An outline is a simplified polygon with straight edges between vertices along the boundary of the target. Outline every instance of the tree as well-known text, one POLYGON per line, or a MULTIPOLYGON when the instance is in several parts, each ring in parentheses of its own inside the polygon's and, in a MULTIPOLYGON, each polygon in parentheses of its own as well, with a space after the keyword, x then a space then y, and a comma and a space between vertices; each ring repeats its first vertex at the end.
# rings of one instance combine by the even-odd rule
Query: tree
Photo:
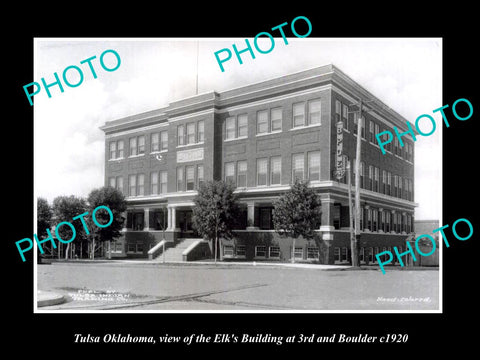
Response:
POLYGON ((53 213, 52 209, 48 203, 46 199, 39 197, 37 200, 37 236, 40 238, 46 238, 47 234, 46 230, 50 228, 51 226, 52 217, 53 213))
POLYGON ((296 239, 301 236, 307 239, 311 239, 316 236, 314 230, 318 228, 319 220, 321 213, 321 204, 316 193, 313 189, 308 187, 308 182, 303 182, 297 179, 288 191, 279 197, 274 203, 274 208, 272 216, 275 230, 282 236, 293 238, 292 262, 295 261, 294 255, 295 243, 296 239))
MULTIPOLYGON (((47 237, 47 229, 51 228, 52 217, 53 213, 52 209, 48 203, 46 199, 39 197, 37 200, 37 236, 41 239, 47 237)), ((37 257, 37 262, 40 263, 40 256, 37 257)), ((38 251, 38 246, 37 249, 38 251)))
POLYGON ((216 263, 218 250, 218 242, 219 238, 231 238, 232 234, 231 229, 233 228, 235 220, 239 212, 237 198, 234 192, 234 188, 233 184, 213 180, 202 184, 194 201, 195 205, 193 208, 192 222, 195 229, 202 237, 210 240, 210 247, 214 251, 216 263))
MULTIPOLYGON (((123 215, 127 208, 125 197, 121 191, 109 186, 105 186, 100 188, 92 190, 88 197, 89 214, 90 216, 89 221, 92 244, 91 257, 93 260, 95 251, 95 242, 102 243, 108 241, 115 241, 121 234, 121 230, 123 226, 125 219, 123 215), (113 215, 113 221, 108 227, 99 227, 93 223, 92 215, 93 211, 99 206, 107 206, 111 211, 113 215)), ((104 209, 100 209, 96 211, 95 216, 96 221, 101 224, 107 224, 110 220, 110 214, 104 209)))
MULTIPOLYGON (((57 226, 62 222, 70 222, 75 228, 76 236, 73 238, 77 241, 81 241, 81 239, 87 236, 87 235, 80 221, 73 221, 73 218, 87 211, 87 205, 85 199, 70 195, 72 196, 59 196, 54 199, 53 204, 53 211, 56 221, 57 226)), ((67 241, 73 237, 72 229, 68 226, 64 225, 57 229, 61 239, 67 241)), ((65 253, 65 259, 68 259, 71 241, 67 245, 65 253)))

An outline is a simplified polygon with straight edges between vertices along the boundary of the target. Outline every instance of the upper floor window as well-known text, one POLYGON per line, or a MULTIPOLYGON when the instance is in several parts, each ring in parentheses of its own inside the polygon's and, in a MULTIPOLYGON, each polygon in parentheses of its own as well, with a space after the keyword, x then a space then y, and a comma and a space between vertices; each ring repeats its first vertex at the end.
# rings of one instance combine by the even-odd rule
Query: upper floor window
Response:
POLYGON ((159 177, 159 173, 157 172, 153 172, 151 173, 150 186, 151 184, 150 194, 155 195, 153 194, 158 194, 159 190, 158 183, 159 177))
POLYGON ((129 176, 129 196, 143 196, 144 194, 144 174, 133 174, 129 176))
POLYGON ((374 167, 373 165, 369 165, 368 172, 368 177, 366 187, 366 189, 371 190, 373 190, 373 185, 374 171, 374 167))
POLYGON ((238 161, 237 164, 237 187, 246 187, 247 185, 247 179, 246 181, 247 175, 247 161, 238 161))
POLYGON ((160 150, 160 134, 158 133, 152 133, 151 136, 151 152, 161 151, 160 150))
MULTIPOLYGON (((388 142, 387 141, 389 140, 388 133, 384 133, 382 136, 382 142, 385 143, 386 143, 385 150, 391 152, 392 152, 392 141, 388 142)), ((390 131, 390 133, 393 133, 393 131, 388 130, 390 129, 386 129, 383 131, 390 131)), ((395 135, 394 138, 396 139, 395 135)))
POLYGON ((185 126, 183 125, 178 125, 177 128, 177 145, 180 146, 185 145, 185 126))
POLYGON ((176 173, 177 174, 176 181, 177 191, 189 191, 194 190, 202 184, 204 180, 204 172, 203 165, 199 164, 200 165, 191 165, 179 167, 177 168, 176 173))
POLYGON ((203 165, 197 165, 197 188, 201 188, 200 187, 204 182, 204 169, 203 165))
POLYGON ((248 117, 246 114, 242 114, 237 117, 237 133, 238 137, 247 137, 248 135, 248 117))
POLYGON ((229 140, 237 138, 248 137, 248 114, 241 114, 241 115, 229 117, 225 119, 225 134, 224 139, 229 140))
POLYGON ((337 122, 341 121, 342 105, 342 104, 339 100, 335 100, 335 122, 337 122))
POLYGON ((197 122, 191 122, 186 124, 182 124, 177 126, 177 146, 181 146, 194 144, 204 142, 204 120, 201 120, 197 122))
MULTIPOLYGON (((309 100, 307 104, 308 112, 306 117, 305 110, 306 105, 305 102, 297 103, 293 104, 293 128, 311 125, 317 125, 321 124, 321 99, 309 100)), ((339 109, 339 115, 341 112, 341 106, 339 109)))
POLYGON ((167 171, 160 171, 159 175, 160 185, 160 193, 163 194, 167 193, 168 192, 167 188, 168 182, 168 175, 167 171))
POLYGON ((372 143, 374 143, 375 139, 374 137, 375 133, 375 123, 373 121, 369 121, 369 141, 372 143))
POLYGON ((229 163, 225 163, 225 182, 230 182, 235 183, 235 163, 233 162, 227 162, 229 163))
POLYGON ((267 173, 268 173, 267 169, 268 165, 266 157, 261 159, 257 159, 257 186, 266 186, 267 184, 267 173))
POLYGON ((226 119, 225 126, 225 139, 232 139, 237 137, 236 134, 236 125, 235 127, 236 122, 236 118, 234 117, 230 117, 226 119))
POLYGON ((187 145, 192 144, 193 144, 196 142, 195 133, 195 123, 187 123, 187 128, 186 126, 187 134, 187 138, 186 136, 187 144, 187 145))
POLYGON ((119 141, 114 141, 110 142, 109 155, 109 159, 116 159, 123 158, 124 156, 124 141, 122 140, 117 140, 119 141))
POLYGON ((130 148, 130 150, 129 155, 132 156, 137 155, 137 139, 136 137, 134 138, 130 138, 129 142, 130 148))
POLYGON ((292 155, 292 181, 294 181, 297 179, 301 181, 303 181, 304 177, 304 154, 302 153, 300 154, 296 154, 292 155))
POLYGON ((185 191, 184 184, 184 169, 183 167, 179 167, 178 169, 177 167, 177 191, 185 191))
POLYGON ((275 109, 271 109, 271 122, 270 120, 271 126, 271 130, 272 132, 277 131, 281 131, 282 127, 282 108, 273 108, 275 109))
POLYGON ((160 171, 158 172, 153 172, 152 171, 151 176, 150 187, 151 185, 150 194, 152 195, 163 194, 167 193, 167 171, 160 171))
POLYGON ((152 133, 151 136, 151 152, 156 152, 166 150, 168 149, 168 131, 165 130, 158 133, 152 133))
POLYGON ((349 118, 348 111, 348 105, 344 104, 342 106, 342 120, 344 123, 344 127, 346 130, 350 130, 349 118))
POLYGON ((146 136, 142 135, 141 136, 130 138, 129 143, 129 154, 130 156, 143 155, 145 152, 145 137, 146 136))
POLYGON ((302 103, 299 103, 293 104, 293 127, 296 127, 305 126, 305 105, 302 101, 302 103))
POLYGON ((197 142, 202 143, 200 142, 204 142, 204 121, 202 120, 197 122, 197 142))
POLYGON ((272 157, 270 160, 270 185, 279 185, 281 182, 281 157, 272 157))
POLYGON ((308 125, 320 124, 321 122, 321 101, 319 100, 313 100, 308 102, 308 125))
POLYGON ((267 133, 281 131, 282 127, 282 108, 274 108, 269 110, 262 110, 257 112, 257 134, 265 134, 267 133))
POLYGON ((266 110, 261 111, 257 112, 257 134, 261 134, 269 132, 268 131, 268 111, 266 110))
POLYGON ((187 166, 185 167, 186 179, 186 189, 187 191, 194 190, 195 186, 195 167, 193 166, 187 166))
POLYGON ((378 167, 375 167, 374 170, 374 184, 373 191, 380 192, 379 177, 379 173, 380 171, 378 167))
POLYGON ((308 160, 308 177, 309 181, 319 181, 320 179, 320 154, 319 150, 314 152, 309 152, 307 156, 308 160))
POLYGON ((118 176, 116 177, 110 177, 109 180, 109 186, 110 186, 118 190, 123 193, 123 178, 122 176, 118 176))

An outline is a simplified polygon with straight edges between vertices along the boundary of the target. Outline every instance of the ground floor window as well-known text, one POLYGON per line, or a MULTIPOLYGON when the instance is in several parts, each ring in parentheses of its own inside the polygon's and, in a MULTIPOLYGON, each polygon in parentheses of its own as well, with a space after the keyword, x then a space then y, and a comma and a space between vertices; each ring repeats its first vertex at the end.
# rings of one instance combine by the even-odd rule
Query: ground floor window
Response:
POLYGON ((232 245, 224 245, 223 250, 223 256, 228 257, 233 257, 234 253, 234 249, 232 245))
POLYGON ((319 249, 316 247, 308 247, 307 250, 307 259, 314 259, 318 260, 319 258, 319 249))
POLYGON ((374 248, 370 247, 368 249, 367 247, 368 255, 368 259, 369 263, 372 263, 373 261, 373 249, 374 248))
POLYGON ((246 254, 245 245, 237 245, 236 248, 236 256, 240 256, 245 257, 246 254))
POLYGON ((127 250, 128 253, 143 253, 144 248, 143 243, 128 243, 127 250))
POLYGON ((302 260, 303 258, 303 248, 301 247, 295 247, 294 252, 294 258, 297 259, 302 260))
POLYGON ((270 246, 269 249, 269 258, 280 258, 280 248, 277 246, 270 246))
MULTIPOLYGON (((402 254, 402 246, 398 246, 397 249, 398 253, 401 254, 402 254)), ((395 263, 399 263, 398 258, 398 257, 394 255, 394 261, 395 263)), ((403 259, 402 260, 405 264, 405 260, 403 259)))
POLYGON ((112 241, 110 245, 110 251, 113 253, 122 253, 123 251, 123 243, 115 242, 117 241, 112 241))
POLYGON ((373 247, 373 250, 372 263, 377 263, 377 260, 376 255, 380 252, 379 247, 373 247))
POLYGON ((255 246, 255 257, 266 257, 266 246, 255 246))
POLYGON ((334 250, 334 259, 336 263, 344 263, 349 261, 348 255, 349 251, 348 247, 335 247, 334 250))
MULTIPOLYGON (((384 254, 380 256, 380 258, 383 263, 386 262, 387 258, 387 254, 384 254)), ((381 252, 383 252, 387 251, 387 248, 385 247, 383 247, 381 252)))

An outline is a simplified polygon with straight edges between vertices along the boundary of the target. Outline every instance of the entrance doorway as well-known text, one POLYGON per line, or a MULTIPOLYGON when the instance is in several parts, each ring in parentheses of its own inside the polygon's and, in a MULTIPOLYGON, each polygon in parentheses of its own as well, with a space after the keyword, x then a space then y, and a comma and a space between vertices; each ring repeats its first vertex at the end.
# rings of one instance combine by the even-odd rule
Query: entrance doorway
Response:
POLYGON ((183 237, 188 237, 197 236, 197 234, 194 230, 192 224, 192 214, 193 214, 192 210, 177 210, 177 215, 178 227, 180 230, 182 238, 183 237))

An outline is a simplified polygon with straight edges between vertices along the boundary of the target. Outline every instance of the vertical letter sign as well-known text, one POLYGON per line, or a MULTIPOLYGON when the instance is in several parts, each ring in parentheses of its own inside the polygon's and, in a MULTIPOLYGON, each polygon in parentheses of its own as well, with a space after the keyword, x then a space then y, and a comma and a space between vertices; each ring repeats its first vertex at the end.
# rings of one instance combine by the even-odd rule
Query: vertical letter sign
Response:
POLYGON ((336 123, 337 129, 337 141, 336 162, 336 177, 339 181, 344 176, 345 170, 345 164, 344 159, 342 154, 343 152, 343 123, 344 122, 340 121, 336 123))

